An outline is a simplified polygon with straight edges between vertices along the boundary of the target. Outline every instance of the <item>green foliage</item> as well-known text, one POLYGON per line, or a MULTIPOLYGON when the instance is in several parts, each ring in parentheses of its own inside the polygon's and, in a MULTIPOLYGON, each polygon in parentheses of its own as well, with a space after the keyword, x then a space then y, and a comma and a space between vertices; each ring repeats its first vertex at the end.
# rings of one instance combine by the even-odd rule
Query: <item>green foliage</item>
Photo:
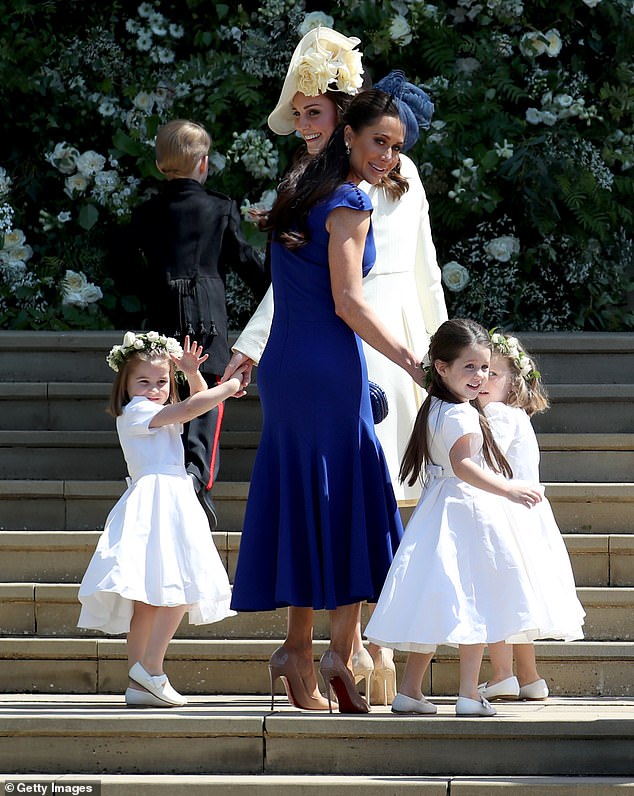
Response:
MULTIPOLYGON (((374 80, 400 67, 412 81, 424 85, 436 105, 433 124, 410 154, 417 163, 427 191, 439 264, 463 275, 446 290, 450 314, 469 314, 487 325, 536 329, 631 329, 634 319, 625 302, 633 284, 634 22, 631 0, 524 0, 456 0, 431 3, 366 0, 352 3, 269 0, 259 3, 211 4, 203 0, 154 0, 137 4, 91 0, 0 0, 0 53, 3 147, 0 181, 0 327, 50 329, 129 327, 140 319, 142 296, 133 294, 115 248, 132 211, 159 184, 152 143, 158 125, 174 117, 191 118, 205 125, 213 136, 211 187, 233 196, 243 208, 267 200, 297 147, 296 137, 278 138, 266 126, 307 13, 322 12, 322 22, 361 39, 365 67, 374 80)), ((227 289, 235 327, 242 325, 254 306, 246 288, 233 277, 227 289)), ((245 221, 247 236, 263 248, 263 235, 245 221)))

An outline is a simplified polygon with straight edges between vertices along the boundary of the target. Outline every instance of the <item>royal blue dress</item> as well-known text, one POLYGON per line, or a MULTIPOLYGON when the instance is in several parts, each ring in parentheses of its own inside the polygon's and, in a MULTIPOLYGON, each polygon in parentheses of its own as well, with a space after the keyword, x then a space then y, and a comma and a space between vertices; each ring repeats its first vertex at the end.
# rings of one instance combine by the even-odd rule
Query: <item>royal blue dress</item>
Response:
MULTIPOLYGON (((233 591, 232 608, 239 611, 272 610, 286 605, 328 609, 365 600, 376 602, 403 531, 384 455, 374 431, 365 361, 360 339, 335 313, 328 261, 329 236, 324 223, 333 209, 344 206, 364 212, 373 209, 368 196, 355 185, 346 183, 311 210, 308 219, 310 241, 293 252, 274 241, 270 250, 275 309, 270 335, 258 368, 258 382, 263 411, 263 430, 253 469, 233 591)), ((376 257, 372 232, 367 237, 363 261, 363 275, 370 271, 376 257)))

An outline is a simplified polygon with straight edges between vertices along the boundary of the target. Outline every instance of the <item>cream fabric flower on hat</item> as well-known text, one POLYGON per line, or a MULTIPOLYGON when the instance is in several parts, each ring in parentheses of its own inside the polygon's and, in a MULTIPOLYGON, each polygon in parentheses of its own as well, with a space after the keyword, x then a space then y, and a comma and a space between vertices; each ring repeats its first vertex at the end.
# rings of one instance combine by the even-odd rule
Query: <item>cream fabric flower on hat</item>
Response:
POLYGON ((296 93, 300 92, 308 96, 316 96, 324 93, 328 90, 340 91, 354 96, 362 86, 362 54, 355 49, 361 41, 355 37, 347 37, 330 28, 320 26, 311 30, 301 39, 294 52, 289 65, 278 103, 268 118, 268 123, 271 130, 280 135, 289 135, 295 130, 292 112, 292 102, 296 93))

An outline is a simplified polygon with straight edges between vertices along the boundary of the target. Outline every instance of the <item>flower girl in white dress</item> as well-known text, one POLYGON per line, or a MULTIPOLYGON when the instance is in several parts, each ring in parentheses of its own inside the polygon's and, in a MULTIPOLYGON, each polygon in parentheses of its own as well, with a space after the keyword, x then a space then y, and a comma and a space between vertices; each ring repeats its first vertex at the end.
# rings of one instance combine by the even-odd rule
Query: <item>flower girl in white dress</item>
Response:
POLYGON ((212 623, 235 613, 229 608, 231 593, 228 577, 213 542, 205 512, 196 498, 193 484, 185 469, 181 425, 209 410, 240 391, 241 373, 209 390, 198 368, 206 358, 201 347, 185 338, 184 352, 176 340, 151 332, 140 334, 126 333, 122 345, 113 347, 106 361, 117 373, 108 410, 115 416, 118 435, 129 473, 128 488, 112 509, 80 587, 79 598, 82 605, 78 626, 113 634, 127 633, 129 685, 124 698, 129 706, 180 706, 188 701, 171 686, 162 666, 168 646, 186 611, 192 624, 212 623), (178 403, 175 373, 176 366, 186 375, 191 396, 178 403))
POLYGON ((459 646, 460 684, 455 714, 469 716, 492 716, 496 711, 478 691, 478 677, 485 644, 501 641, 527 641, 539 637, 550 627, 551 617, 533 573, 526 568, 517 540, 530 513, 523 510, 542 502, 540 485, 512 479, 510 467, 495 442, 476 400, 487 380, 491 352, 488 332, 478 324, 464 318, 445 321, 432 337, 429 354, 428 396, 419 412, 401 468, 401 478, 414 480, 423 473, 425 487, 392 563, 374 613, 365 630, 371 642, 409 652, 405 672, 391 710, 400 713, 435 713, 437 708, 421 695, 422 676, 438 643, 459 646))
MULTIPOLYGON (((478 400, 485 410, 493 435, 517 477, 533 481, 539 481, 539 446, 530 419, 533 414, 547 410, 549 402, 541 383, 541 376, 533 360, 516 337, 508 336, 494 330, 491 334, 492 352, 488 381, 478 400)), ((550 629, 550 638, 566 640, 583 639, 584 610, 576 595, 575 583, 568 553, 548 500, 544 499, 531 515, 529 532, 520 539, 525 556, 532 558, 545 574, 549 601, 560 617, 556 626, 550 629)), ((479 687, 480 693, 489 700, 505 699, 545 700, 549 692, 547 682, 538 674, 534 645, 530 643, 510 645, 501 642, 488 646, 493 670, 491 679, 479 687), (513 657, 517 665, 517 678, 513 673, 513 657)))

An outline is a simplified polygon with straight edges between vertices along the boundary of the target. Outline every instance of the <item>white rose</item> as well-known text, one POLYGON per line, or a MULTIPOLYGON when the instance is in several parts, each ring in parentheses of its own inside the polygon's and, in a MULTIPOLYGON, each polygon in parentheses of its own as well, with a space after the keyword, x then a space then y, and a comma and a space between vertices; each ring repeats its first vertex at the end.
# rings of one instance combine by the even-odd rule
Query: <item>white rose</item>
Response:
POLYGON ((136 339, 136 335, 133 331, 128 331, 124 336, 122 344, 124 348, 128 348, 134 345, 136 339))
POLYGON ((536 57, 546 52, 546 43, 543 39, 543 34, 534 32, 527 32, 521 37, 519 46, 522 54, 528 57, 536 57))
POLYGON ((106 162, 106 158, 95 151, 89 150, 79 156, 76 161, 76 166, 79 173, 87 177, 91 176, 102 170, 106 162))
POLYGON ((151 332, 147 332, 146 336, 148 341, 152 342, 157 341, 159 340, 159 336, 158 332, 154 331, 149 331, 151 332))
POLYGON ((362 77, 364 71, 362 67, 362 54, 355 50, 341 52, 341 60, 337 75, 337 88, 341 91, 350 94, 356 94, 358 89, 362 86, 363 82, 362 77))
POLYGON ((70 147, 64 142, 57 144, 53 152, 46 155, 46 160, 58 169, 62 174, 70 174, 75 170, 77 157, 79 157, 79 153, 77 149, 70 147))
POLYGON ((26 239, 25 235, 23 231, 19 229, 13 229, 4 234, 4 249, 12 249, 23 245, 26 239))
POLYGON ((299 27, 298 32, 301 38, 311 30, 319 26, 330 28, 332 28, 334 24, 334 19, 329 15, 319 11, 306 14, 303 21, 299 27))
POLYGON ((542 120, 542 113, 538 109, 531 107, 526 110, 525 117, 527 122, 531 124, 535 125, 539 124, 542 120))
POLYGON ((88 178, 81 174, 77 173, 69 176, 66 178, 64 192, 71 198, 73 198, 74 194, 85 192, 89 183, 88 178))
POLYGON ((460 292, 469 283, 469 273, 466 268, 455 261, 450 261, 443 266, 442 271, 442 280, 446 287, 453 292, 460 292))
POLYGON ((401 45, 406 45, 412 42, 411 30, 410 26, 406 19, 402 15, 398 14, 391 21, 389 32, 391 39, 401 45))
POLYGON ((484 247, 487 254, 500 262, 508 262, 514 254, 518 254, 520 249, 519 245, 519 241, 516 237, 510 236, 502 236, 492 240, 484 247))
POLYGON ((561 51, 562 47, 562 43, 560 35, 557 29, 551 29, 544 34, 547 43, 546 50, 548 57, 556 57, 561 51))
POLYGON ((79 291, 87 282, 85 275, 83 273, 74 271, 70 269, 66 271, 62 281, 62 287, 64 291, 79 291))

